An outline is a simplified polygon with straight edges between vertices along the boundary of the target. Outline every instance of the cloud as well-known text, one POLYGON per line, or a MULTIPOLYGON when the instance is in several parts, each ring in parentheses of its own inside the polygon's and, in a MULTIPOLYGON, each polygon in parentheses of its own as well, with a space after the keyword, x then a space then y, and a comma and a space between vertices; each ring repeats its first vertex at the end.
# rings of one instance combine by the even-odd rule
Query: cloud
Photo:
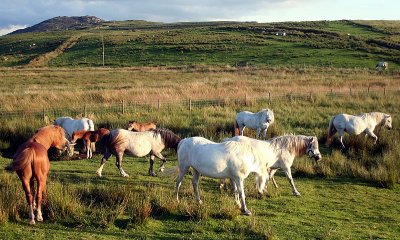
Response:
POLYGON ((28 26, 26 25, 10 25, 4 28, 0 28, 0 36, 5 35, 16 30, 25 28, 28 26))

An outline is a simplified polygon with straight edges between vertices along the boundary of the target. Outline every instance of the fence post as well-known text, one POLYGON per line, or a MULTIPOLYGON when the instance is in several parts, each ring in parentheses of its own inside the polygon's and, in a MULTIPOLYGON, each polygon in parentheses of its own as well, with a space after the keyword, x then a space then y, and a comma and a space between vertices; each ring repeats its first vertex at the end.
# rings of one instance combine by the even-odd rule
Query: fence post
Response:
POLYGON ((122 114, 125 114, 125 102, 126 101, 122 100, 122 114))
POLYGON ((189 98, 188 107, 190 112, 192 109, 192 100, 189 98))
POLYGON ((45 109, 43 106, 42 113, 43 121, 46 125, 47 123, 46 122, 45 109))
POLYGON ((367 91, 369 97, 370 91, 370 87, 369 85, 367 91))
POLYGON ((333 94, 333 89, 331 87, 330 91, 332 97, 333 94))
POLYGON ((312 94, 312 92, 310 92, 309 95, 309 100, 312 101, 313 101, 312 94))
POLYGON ((249 105, 248 104, 247 99, 247 92, 245 95, 245 106, 249 105))
POLYGON ((158 99, 157 102, 157 109, 160 110, 160 99, 158 99))
POLYGON ((268 95, 268 101, 270 105, 271 103, 271 94, 269 90, 268 95))
POLYGON ((352 89, 350 87, 349 92, 350 96, 352 96, 352 89))

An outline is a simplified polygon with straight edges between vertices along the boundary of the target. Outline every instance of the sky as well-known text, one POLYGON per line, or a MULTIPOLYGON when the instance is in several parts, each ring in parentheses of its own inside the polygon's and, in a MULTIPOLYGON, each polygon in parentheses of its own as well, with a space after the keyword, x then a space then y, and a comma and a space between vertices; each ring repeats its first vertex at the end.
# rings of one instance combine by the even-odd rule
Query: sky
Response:
POLYGON ((246 21, 269 22, 297 21, 350 19, 351 20, 400 20, 400 0, 296 0, 170 0, 147 0, 143 1, 135 0, 1 0, 0 13, 0 35, 22 28, 34 25, 42 21, 58 16, 82 16, 89 15, 98 17, 104 20, 143 20, 161 22, 213 21, 225 20, 230 21, 246 21))

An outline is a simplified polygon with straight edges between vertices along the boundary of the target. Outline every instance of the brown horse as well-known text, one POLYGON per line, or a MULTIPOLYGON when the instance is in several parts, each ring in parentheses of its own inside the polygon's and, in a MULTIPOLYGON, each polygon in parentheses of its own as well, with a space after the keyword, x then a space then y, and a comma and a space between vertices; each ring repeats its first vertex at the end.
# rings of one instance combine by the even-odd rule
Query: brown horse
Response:
POLYGON ((152 130, 156 129, 156 125, 154 123, 150 122, 146 123, 142 123, 134 121, 130 121, 129 120, 127 129, 131 131, 141 132, 145 131, 152 130))
POLYGON ((43 221, 41 209, 42 200, 46 198, 46 183, 50 166, 47 150, 51 147, 55 147, 62 150, 66 150, 66 146, 69 142, 65 137, 64 129, 58 126, 51 125, 39 129, 31 138, 20 146, 14 156, 11 164, 4 169, 10 171, 16 171, 22 183, 22 184, 30 210, 29 216, 31 225, 35 223, 34 206, 34 197, 36 197, 37 209, 37 221, 43 221), (34 180, 35 178, 37 181, 37 190, 35 195, 34 180))
POLYGON ((92 158, 93 153, 91 145, 101 140, 102 137, 110 133, 109 129, 104 128, 100 128, 96 131, 93 131, 81 130, 73 132, 72 137, 72 141, 70 142, 74 143, 79 139, 83 139, 85 146, 87 155, 87 159, 92 158))

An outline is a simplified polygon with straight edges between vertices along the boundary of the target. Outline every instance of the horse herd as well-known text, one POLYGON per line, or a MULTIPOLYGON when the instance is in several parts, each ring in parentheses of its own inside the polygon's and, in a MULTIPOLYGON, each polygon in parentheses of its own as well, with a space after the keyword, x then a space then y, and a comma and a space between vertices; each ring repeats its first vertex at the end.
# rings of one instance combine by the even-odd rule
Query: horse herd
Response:
MULTIPOLYGON (((92 158, 95 142, 100 141, 105 149, 100 165, 96 172, 98 176, 102 177, 102 171, 107 160, 114 154, 116 158, 116 165, 123 177, 129 176, 122 168, 123 153, 127 152, 138 157, 150 155, 149 175, 156 176, 153 165, 156 157, 163 160, 159 170, 169 174, 178 173, 175 189, 175 197, 179 201, 178 193, 183 179, 188 170, 192 169, 192 181, 195 197, 198 203, 202 203, 198 188, 200 175, 220 179, 230 179, 236 202, 244 215, 252 214, 246 207, 244 188, 244 181, 251 173, 255 173, 256 189, 262 195, 270 179, 278 187, 273 177, 278 168, 285 172, 295 196, 301 195, 295 186, 290 169, 296 156, 307 155, 316 161, 322 160, 317 137, 300 135, 285 135, 265 140, 267 129, 275 120, 273 111, 269 109, 263 109, 257 113, 246 111, 236 114, 234 137, 225 139, 217 143, 202 137, 190 137, 182 139, 171 131, 166 129, 158 129, 154 123, 143 124, 136 122, 129 122, 127 129, 115 129, 110 131, 104 128, 100 128, 95 131, 93 121, 87 118, 75 119, 68 117, 57 118, 52 125, 46 126, 37 130, 35 134, 18 148, 11 163, 5 169, 9 171, 15 171, 21 180, 29 207, 30 224, 35 224, 34 208, 36 207, 36 221, 43 221, 41 206, 42 200, 46 193, 46 183, 50 166, 47 150, 52 146, 63 151, 70 149, 76 144, 77 139, 83 139, 87 158, 92 158), (166 159, 160 152, 166 147, 174 149, 177 153, 178 164, 175 168, 164 171, 166 159), (242 136, 246 127, 256 130, 256 137, 263 133, 264 141, 242 136), (37 179, 37 192, 34 187, 34 179, 37 179)), ((344 147, 342 139, 345 131, 351 134, 358 134, 363 133, 374 138, 375 144, 378 138, 373 132, 376 126, 382 126, 392 129, 392 119, 390 115, 378 112, 372 112, 356 116, 344 114, 334 115, 329 124, 327 142, 331 143, 333 135, 338 131, 342 147, 344 147)), ((73 150, 68 151, 73 154, 73 150)))

